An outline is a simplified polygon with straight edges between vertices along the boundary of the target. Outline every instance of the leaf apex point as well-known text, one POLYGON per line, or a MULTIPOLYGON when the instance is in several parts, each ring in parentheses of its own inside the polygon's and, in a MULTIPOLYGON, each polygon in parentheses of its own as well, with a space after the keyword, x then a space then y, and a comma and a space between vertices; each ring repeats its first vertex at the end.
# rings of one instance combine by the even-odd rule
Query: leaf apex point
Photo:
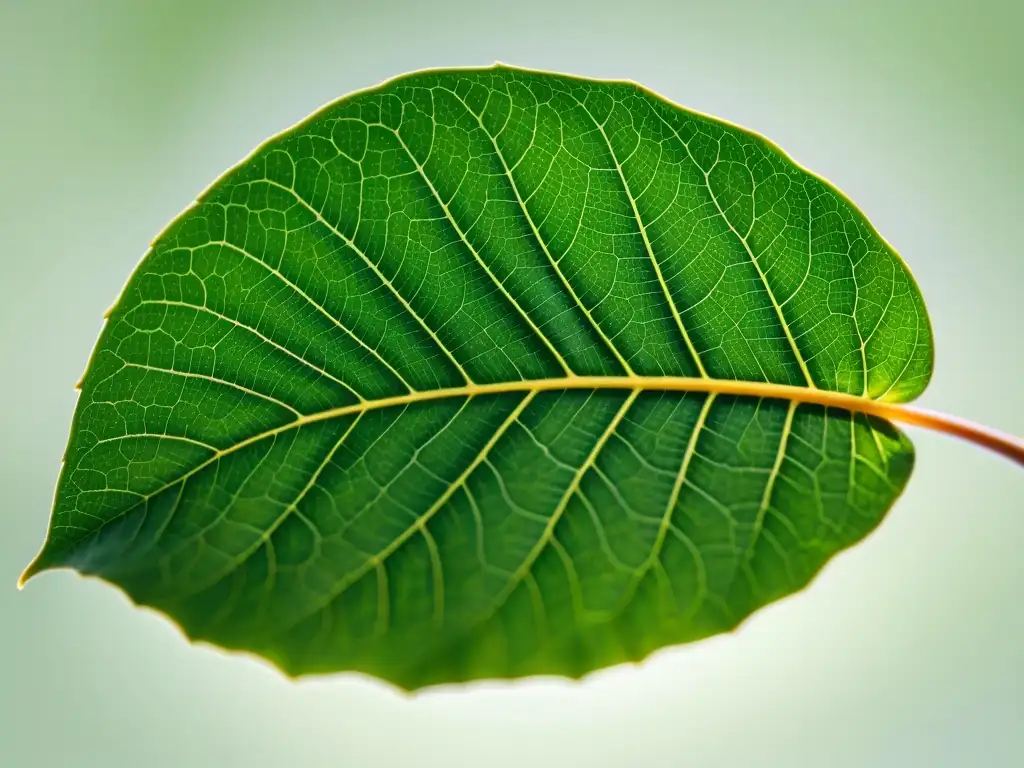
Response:
POLYGON ((29 580, 39 573, 41 569, 37 568, 36 563, 38 562, 38 558, 30 563, 19 576, 16 585, 17 591, 22 591, 25 587, 29 580))

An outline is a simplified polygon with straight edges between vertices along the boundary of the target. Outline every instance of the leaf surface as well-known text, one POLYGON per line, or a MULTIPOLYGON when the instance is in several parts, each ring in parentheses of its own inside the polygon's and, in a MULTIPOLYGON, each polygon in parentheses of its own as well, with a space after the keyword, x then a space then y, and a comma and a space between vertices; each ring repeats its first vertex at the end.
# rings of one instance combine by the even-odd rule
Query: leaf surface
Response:
POLYGON ((580 674, 733 628, 754 610, 805 586, 828 559, 872 531, 901 492, 912 470, 913 445, 889 422, 785 393, 835 392, 849 400, 907 402, 923 391, 932 370, 932 337, 921 297, 905 265, 848 200, 758 135, 676 106, 634 85, 497 67, 416 73, 342 99, 269 142, 219 180, 154 242, 111 313, 84 378, 46 544, 28 573, 64 566, 104 578, 177 622, 190 637, 261 654, 292 675, 356 669, 406 688, 481 678, 580 674))

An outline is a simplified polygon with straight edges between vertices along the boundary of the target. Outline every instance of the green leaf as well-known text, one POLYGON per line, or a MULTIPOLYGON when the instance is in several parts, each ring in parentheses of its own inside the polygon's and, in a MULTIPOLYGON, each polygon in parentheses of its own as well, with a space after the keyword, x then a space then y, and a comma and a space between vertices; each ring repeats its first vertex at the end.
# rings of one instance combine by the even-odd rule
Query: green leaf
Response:
POLYGON ((932 337, 921 297, 905 265, 846 198, 757 135, 669 103, 634 84, 598 81, 498 67, 415 73, 340 100, 265 145, 214 184, 154 242, 111 313, 84 378, 46 544, 26 575, 61 566, 99 576, 171 617, 189 636, 264 656, 290 674, 359 670, 409 689, 444 682, 538 674, 578 675, 733 628, 755 609, 802 588, 833 555, 869 534, 902 491, 913 465, 913 446, 881 415, 922 392, 932 371, 932 337))

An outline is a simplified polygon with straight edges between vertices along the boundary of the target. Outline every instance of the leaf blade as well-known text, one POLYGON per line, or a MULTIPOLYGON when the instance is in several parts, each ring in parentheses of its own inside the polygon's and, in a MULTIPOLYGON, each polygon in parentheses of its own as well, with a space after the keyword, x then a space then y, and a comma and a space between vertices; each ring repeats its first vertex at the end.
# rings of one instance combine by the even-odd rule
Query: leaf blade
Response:
POLYGON ((923 389, 931 370, 931 337, 922 301, 905 266, 849 202, 757 136, 670 105, 635 86, 497 68, 416 74, 340 101, 265 146, 216 184, 156 241, 115 308, 86 375, 47 544, 31 570, 68 565, 103 577, 179 622, 190 636, 260 653, 293 673, 357 669, 410 688, 452 680, 545 673, 577 674, 729 628, 760 605, 802 587, 832 555, 868 534, 899 494, 912 468, 913 448, 897 431, 817 406, 795 387, 905 401, 923 389), (786 402, 720 391, 722 382, 780 385, 786 402), (675 431, 675 471, 659 469, 661 429, 675 431), (779 435, 769 461, 754 433, 774 430, 779 435), (668 382, 695 376, 709 389, 685 392, 668 382), (663 414, 668 407, 689 413, 689 433, 663 414), (648 477, 654 491, 637 488, 625 466, 648 477), (552 403, 572 404, 572 419, 554 414, 552 403), (589 375, 602 381, 588 393, 577 385, 589 375), (742 496, 716 499, 732 483, 742 496))

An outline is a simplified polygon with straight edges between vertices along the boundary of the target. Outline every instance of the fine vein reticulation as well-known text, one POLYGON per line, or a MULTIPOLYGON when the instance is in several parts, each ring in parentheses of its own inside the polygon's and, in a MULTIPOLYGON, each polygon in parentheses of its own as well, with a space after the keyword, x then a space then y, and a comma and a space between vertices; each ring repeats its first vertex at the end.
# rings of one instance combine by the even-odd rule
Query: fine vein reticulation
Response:
POLYGON ((831 556, 872 531, 898 496, 913 467, 913 446, 883 417, 924 390, 932 368, 931 333, 921 297, 904 265, 847 199, 757 135, 677 107, 632 84, 593 81, 501 67, 416 73, 341 100, 268 143, 223 177, 156 239, 109 318, 85 377, 46 544, 28 573, 64 566, 102 577, 173 618, 192 637, 261 654, 291 674, 358 670, 408 688, 453 681, 547 673, 573 676, 732 628, 758 607, 803 587, 831 556))

